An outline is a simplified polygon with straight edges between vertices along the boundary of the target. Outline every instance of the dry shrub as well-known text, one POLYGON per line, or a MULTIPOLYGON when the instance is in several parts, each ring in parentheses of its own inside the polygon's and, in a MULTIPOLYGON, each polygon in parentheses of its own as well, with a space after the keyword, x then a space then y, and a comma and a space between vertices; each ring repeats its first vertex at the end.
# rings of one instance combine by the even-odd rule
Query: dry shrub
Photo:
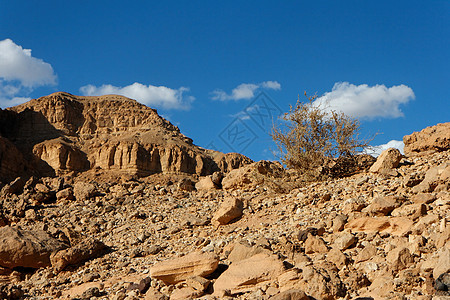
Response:
POLYGON ((360 125, 359 121, 348 116, 341 112, 327 110, 324 106, 312 105, 317 96, 308 97, 305 91, 306 102, 301 102, 299 98, 295 107, 290 106, 290 111, 284 114, 280 125, 274 124, 271 135, 281 153, 280 158, 287 167, 296 169, 302 173, 307 180, 323 179, 323 177, 342 177, 354 172, 357 161, 355 156, 368 146, 369 140, 359 140, 359 131, 360 125))

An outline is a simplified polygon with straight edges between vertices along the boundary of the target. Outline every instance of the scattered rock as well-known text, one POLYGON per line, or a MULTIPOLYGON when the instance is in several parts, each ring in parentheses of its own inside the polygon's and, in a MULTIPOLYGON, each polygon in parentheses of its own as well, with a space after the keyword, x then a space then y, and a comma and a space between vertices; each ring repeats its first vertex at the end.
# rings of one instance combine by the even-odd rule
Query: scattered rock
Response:
POLYGON ((220 261, 217 256, 211 253, 203 253, 195 252, 185 256, 157 263, 151 269, 151 277, 164 281, 167 284, 174 284, 187 279, 191 277, 198 276, 204 277, 210 274, 216 270, 220 261))
POLYGON ((391 148, 384 150, 379 156, 374 164, 370 167, 369 171, 374 173, 391 174, 392 170, 393 169, 397 168, 399 164, 402 157, 402 156, 399 150, 395 148, 391 148))
POLYGON ((221 293, 222 291, 229 290, 232 295, 235 294, 249 291, 259 284, 273 280, 275 280, 284 270, 283 264, 276 256, 263 253, 260 253, 246 259, 231 264, 225 272, 221 274, 214 284, 214 293, 221 293))
POLYGON ((236 219, 242 216, 243 208, 243 203, 240 199, 232 197, 227 197, 224 201, 214 215, 212 219, 213 222, 217 222, 218 224, 223 225, 227 224, 235 219, 236 219))
POLYGON ((29 268, 36 268, 47 267, 51 265, 50 260, 50 255, 54 252, 66 247, 65 244, 52 237, 44 231, 40 230, 23 230, 19 228, 8 226, 0 227, 0 266, 10 268, 22 267, 29 268))

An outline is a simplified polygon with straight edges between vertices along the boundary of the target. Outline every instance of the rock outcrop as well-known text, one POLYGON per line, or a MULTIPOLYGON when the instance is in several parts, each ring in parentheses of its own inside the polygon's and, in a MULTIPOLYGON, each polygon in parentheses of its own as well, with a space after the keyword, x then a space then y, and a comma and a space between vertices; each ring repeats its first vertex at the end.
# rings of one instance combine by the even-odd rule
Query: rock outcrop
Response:
POLYGON ((178 128, 158 115, 155 110, 123 96, 111 95, 96 97, 83 97, 59 92, 1 111, 0 122, 0 176, 10 180, 25 172, 27 160, 31 162, 31 167, 35 169, 39 175, 50 176, 69 174, 87 171, 145 176, 157 173, 184 173, 202 175, 209 175, 216 171, 226 172, 252 162, 249 158, 235 153, 225 154, 201 148, 193 144, 191 139, 183 135, 178 128))
POLYGON ((405 143, 404 151, 406 155, 411 155, 416 154, 427 151, 445 151, 450 149, 450 122, 448 122, 425 128, 419 132, 415 132, 410 135, 405 136, 403 139, 404 145, 405 143))

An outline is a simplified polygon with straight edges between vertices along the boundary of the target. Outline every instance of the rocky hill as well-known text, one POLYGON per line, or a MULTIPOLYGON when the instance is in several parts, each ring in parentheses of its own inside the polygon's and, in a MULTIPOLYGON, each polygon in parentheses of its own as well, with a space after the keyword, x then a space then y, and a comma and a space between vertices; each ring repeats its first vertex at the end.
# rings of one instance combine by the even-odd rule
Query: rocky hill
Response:
MULTIPOLYGON (((127 116, 127 129, 120 130, 119 115, 108 117, 109 127, 101 125, 97 104, 104 97, 84 99, 66 94, 55 94, 43 99, 74 107, 72 112, 47 108, 37 100, 1 113, 3 120, 33 120, 33 125, 10 127, 11 133, 2 132, 2 172, 28 167, 26 158, 35 154, 55 171, 55 176, 19 177, 2 186, 0 194, 0 299, 314 299, 406 299, 441 300, 450 298, 450 123, 440 124, 405 137, 405 156, 394 149, 387 149, 368 170, 348 177, 318 182, 301 182, 296 171, 286 170, 278 163, 265 161, 243 164, 241 156, 233 156, 239 168, 227 167, 207 151, 196 147, 174 127, 156 115, 154 111, 144 107, 134 114, 149 114, 151 121, 127 116), (223 172, 199 172, 202 168, 167 170, 147 176, 123 176, 115 181, 95 175, 100 173, 137 174, 138 167, 116 164, 115 157, 109 164, 99 163, 100 152, 107 151, 115 143, 123 143, 128 138, 148 152, 151 144, 162 153, 176 146, 216 164, 223 172), (78 150, 89 162, 88 171, 69 169, 60 168, 37 150, 46 148, 58 142, 74 153, 78 150), (158 127, 159 139, 148 133, 158 127)), ((131 107, 140 107, 135 102, 126 99, 131 107)))
POLYGON ((156 111, 123 96, 111 95, 96 97, 82 97, 60 92, 52 94, 0 112, 0 178, 11 180, 20 175, 33 173, 39 176, 74 175, 87 171, 97 174, 146 176, 157 173, 184 173, 202 175, 207 175, 217 171, 225 172, 251 162, 248 158, 237 154, 225 154, 203 149, 194 145, 191 139, 183 135, 178 128, 158 115, 156 111))

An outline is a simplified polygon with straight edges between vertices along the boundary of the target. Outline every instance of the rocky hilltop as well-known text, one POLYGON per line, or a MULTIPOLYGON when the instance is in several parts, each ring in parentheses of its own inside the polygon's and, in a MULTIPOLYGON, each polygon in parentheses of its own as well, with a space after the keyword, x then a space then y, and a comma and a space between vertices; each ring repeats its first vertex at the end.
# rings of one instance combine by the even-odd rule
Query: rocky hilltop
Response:
POLYGON ((369 168, 348 177, 316 182, 303 182, 295 171, 285 169, 277 162, 262 161, 250 163, 241 156, 212 153, 195 146, 172 125, 156 115, 155 111, 118 96, 84 98, 58 93, 1 112, 2 132, 0 152, 2 174, 14 174, 29 170, 39 172, 55 171, 51 176, 20 176, 0 186, 0 299, 212 299, 271 299, 275 300, 348 299, 359 300, 398 299, 441 300, 450 298, 450 123, 436 125, 405 137, 405 155, 392 148, 383 152, 369 168), (124 153, 154 153, 149 149, 158 149, 161 168, 153 169, 147 161, 131 160, 134 164, 124 162, 124 153), (162 158, 169 149, 175 149, 186 165, 162 158), (122 107, 135 108, 134 114, 114 114, 122 107), (101 174, 122 174, 121 178, 102 177, 101 174), (112 98, 111 109, 99 103, 112 98), (76 169, 72 160, 81 161, 76 154, 85 159, 76 169), (133 146, 127 150, 118 146, 126 143, 133 146))
POLYGON ((74 175, 88 171, 93 173, 146 176, 157 173, 184 173, 202 175, 207 175, 217 171, 225 172, 251 162, 249 158, 236 154, 225 154, 203 149, 194 145, 191 139, 183 135, 177 127, 158 115, 156 111, 126 97, 115 95, 96 97, 82 97, 60 92, 58 92, 0 112, 0 178, 12 179, 20 175, 33 173, 39 176, 74 175))

